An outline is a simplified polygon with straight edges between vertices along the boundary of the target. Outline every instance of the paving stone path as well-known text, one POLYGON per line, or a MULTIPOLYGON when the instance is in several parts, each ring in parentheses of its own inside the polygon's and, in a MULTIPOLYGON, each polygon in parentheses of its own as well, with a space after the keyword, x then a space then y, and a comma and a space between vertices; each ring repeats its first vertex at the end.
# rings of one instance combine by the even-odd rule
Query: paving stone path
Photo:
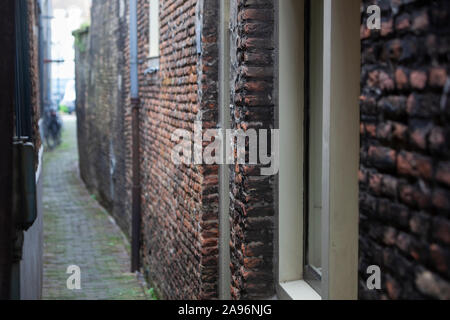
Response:
POLYGON ((65 117, 63 139, 62 144, 52 152, 46 152, 44 159, 44 183, 43 194, 44 216, 44 278, 43 299, 87 299, 91 300, 106 299, 147 299, 149 295, 135 275, 129 272, 130 268, 130 249, 129 244, 121 231, 106 212, 88 192, 78 175, 78 157, 76 137, 76 122, 74 118, 65 117), (70 274, 65 274, 69 265, 78 265, 81 270, 81 290, 68 290, 66 283, 70 274))

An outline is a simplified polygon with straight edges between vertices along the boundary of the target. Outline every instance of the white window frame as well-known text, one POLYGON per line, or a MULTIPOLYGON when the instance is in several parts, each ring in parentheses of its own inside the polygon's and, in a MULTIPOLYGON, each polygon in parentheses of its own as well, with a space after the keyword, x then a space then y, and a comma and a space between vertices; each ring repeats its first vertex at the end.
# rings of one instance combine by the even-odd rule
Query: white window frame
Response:
POLYGON ((298 18, 304 15, 304 0, 283 0, 277 2, 278 22, 278 84, 280 142, 280 165, 278 201, 278 277, 277 294, 280 299, 356 299, 358 284, 358 190, 359 145, 360 43, 359 33, 360 17, 359 0, 334 1, 324 0, 323 47, 323 98, 322 197, 322 275, 320 296, 303 278, 304 258, 303 239, 304 235, 303 216, 303 180, 304 148, 303 144, 304 70, 304 20, 298 18))
POLYGON ((159 0, 149 0, 149 58, 158 58, 160 55, 160 51, 159 44, 160 36, 159 5, 159 0))
POLYGON ((149 56, 148 54, 149 62, 149 69, 150 73, 157 71, 159 69, 160 47, 160 19, 159 15, 160 11, 160 0, 149 0, 149 56))

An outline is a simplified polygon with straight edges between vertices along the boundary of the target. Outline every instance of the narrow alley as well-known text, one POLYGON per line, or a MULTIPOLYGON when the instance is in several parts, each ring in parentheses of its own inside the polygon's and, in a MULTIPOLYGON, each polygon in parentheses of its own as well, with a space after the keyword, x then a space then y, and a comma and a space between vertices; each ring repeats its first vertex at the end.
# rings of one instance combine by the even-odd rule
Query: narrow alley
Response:
POLYGON ((0 0, 0 300, 148 300, 154 313, 160 305, 165 318, 277 318, 276 304, 284 312, 286 304, 278 304, 277 300, 450 300, 450 0, 0 0), (153 300, 170 300, 153 308, 153 300))
POLYGON ((108 214, 87 191, 79 176, 78 165, 78 156, 76 138, 76 118, 67 115, 64 119, 64 129, 61 144, 55 151, 45 153, 44 178, 44 195, 43 200, 44 210, 44 272, 43 299, 146 299, 145 289, 140 284, 135 275, 130 272, 130 246, 124 235, 108 214), (81 290, 68 290, 66 282, 70 274, 66 274, 66 269, 71 265, 78 265, 81 270, 81 290))

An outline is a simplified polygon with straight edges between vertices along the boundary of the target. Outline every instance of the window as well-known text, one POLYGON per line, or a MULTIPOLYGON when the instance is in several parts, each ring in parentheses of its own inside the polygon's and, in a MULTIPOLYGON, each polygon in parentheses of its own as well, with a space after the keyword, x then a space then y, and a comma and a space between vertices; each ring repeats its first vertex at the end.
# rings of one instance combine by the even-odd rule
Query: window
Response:
POLYGON ((321 237, 322 217, 322 167, 323 131, 322 121, 323 117, 322 103, 323 89, 323 70, 322 66, 323 48, 323 15, 323 1, 306 1, 305 6, 305 87, 305 101, 304 108, 305 126, 304 130, 305 138, 305 151, 304 176, 305 180, 304 215, 305 236, 304 249, 304 278, 319 294, 321 290, 322 265, 321 261, 322 241, 321 237))
POLYGON ((280 170, 278 184, 278 280, 277 293, 281 299, 357 299, 358 262, 358 184, 359 150, 359 108, 360 50, 359 27, 360 23, 359 0, 334 1, 330 0, 278 0, 278 123, 280 130, 280 170))
POLYGON ((160 35, 159 6, 159 0, 149 0, 149 72, 156 72, 159 68, 159 63, 160 49, 159 45, 160 35))
POLYGON ((154 58, 159 57, 159 33, 160 29, 159 22, 159 0, 150 0, 149 26, 150 30, 149 35, 150 39, 149 52, 149 57, 154 58))

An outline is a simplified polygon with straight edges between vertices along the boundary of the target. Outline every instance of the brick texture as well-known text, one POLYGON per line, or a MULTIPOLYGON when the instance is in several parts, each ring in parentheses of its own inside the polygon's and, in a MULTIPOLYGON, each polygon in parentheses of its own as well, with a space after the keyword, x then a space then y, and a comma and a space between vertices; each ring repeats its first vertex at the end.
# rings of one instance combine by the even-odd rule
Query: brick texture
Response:
POLYGON ((171 135, 177 129, 185 129, 193 132, 195 121, 203 121, 203 129, 217 127, 217 79, 218 67, 217 42, 218 2, 185 0, 160 1, 160 66, 157 73, 147 73, 149 46, 149 1, 140 0, 138 5, 139 55, 139 80, 141 104, 141 136, 143 236, 142 251, 145 273, 163 298, 171 299, 208 299, 217 298, 218 266, 218 166, 176 165, 171 161, 170 155, 175 143, 171 141, 171 135), (201 52, 197 52, 197 38, 201 38, 201 52))
POLYGON ((450 298, 450 252, 449 241, 450 227, 449 138, 450 112, 448 76, 450 65, 449 55, 450 27, 450 2, 444 1, 362 1, 361 42, 362 46, 361 97, 361 156, 360 179, 360 283, 359 297, 363 299, 450 298), (374 2, 382 8, 382 31, 368 30, 365 23, 365 8, 374 2), (367 291, 365 284, 367 265, 380 265, 382 273, 382 291, 367 291))
POLYGON ((36 169, 38 165, 38 152, 41 146, 41 140, 39 132, 39 124, 41 106, 40 101, 39 65, 39 36, 38 27, 39 23, 38 16, 38 6, 37 1, 29 0, 27 1, 28 9, 28 22, 29 44, 29 73, 31 85, 31 103, 32 139, 36 152, 36 169))
MULTIPOLYGON (((395 0, 387 1, 363 0, 361 6, 361 144, 359 180, 360 185, 359 294, 360 299, 450 298, 450 237, 450 144, 449 59, 450 28, 448 23, 450 10, 448 1, 395 0), (366 29, 366 7, 373 2, 381 6, 383 28, 379 31, 366 29), (365 286, 367 265, 380 265, 382 273, 382 290, 368 291, 365 286)), ((218 297, 218 166, 175 165, 170 158, 174 143, 170 136, 177 129, 194 130, 194 121, 203 121, 203 130, 218 127, 218 0, 176 0, 160 1, 160 47, 159 70, 153 74, 149 68, 149 0, 138 0, 138 46, 141 132, 142 232, 141 254, 144 273, 163 299, 214 299, 218 297)), ((122 11, 123 1, 93 1, 90 46, 88 53, 90 67, 84 111, 83 140, 80 158, 83 177, 124 229, 129 231, 131 184, 131 114, 129 96, 129 58, 127 8, 122 11)), ((233 299, 271 298, 275 295, 274 261, 275 193, 275 178, 260 176, 256 166, 230 166, 231 295, 233 299)), ((230 80, 231 128, 238 129, 275 128, 274 95, 275 13, 273 0, 238 0, 231 2, 231 75, 230 80)))
POLYGON ((75 68, 76 98, 77 131, 77 139, 79 154, 79 162, 80 174, 86 182, 90 164, 89 159, 89 154, 85 152, 87 147, 85 144, 89 138, 88 125, 86 117, 87 109, 87 95, 89 80, 89 69, 90 69, 88 56, 89 36, 89 28, 75 30, 74 35, 77 40, 75 42, 75 62, 76 60, 75 68))
MULTIPOLYGON (((3 1, 0 6, 1 16, 0 40, 3 50, 0 65, 1 76, 0 81, 2 88, 0 95, 2 106, 0 116, 1 120, 0 129, 2 138, 0 143, 3 153, 0 163, 0 181, 1 185, 0 210, 0 299, 7 299, 11 297, 10 287, 14 248, 13 247, 16 234, 13 212, 13 191, 14 187, 12 173, 17 168, 13 161, 12 143, 15 130, 14 98, 16 81, 15 68, 16 50, 15 29, 15 1, 3 1)), ((36 150, 36 169, 38 165, 38 154, 41 144, 38 125, 41 107, 40 102, 39 63, 38 5, 36 1, 26 0, 26 16, 28 27, 28 49, 27 56, 29 68, 28 78, 24 81, 30 81, 30 92, 32 134, 31 138, 36 150)))
MULTIPOLYGON (((231 168, 230 176, 231 274, 231 295, 233 299, 245 299, 268 298, 275 294, 274 283, 274 198, 274 176, 260 176, 257 166, 236 165, 231 168)), ((274 129, 274 104, 272 100, 274 77, 274 42, 273 38, 274 30, 274 11, 273 0, 240 0, 231 2, 231 128, 236 129, 274 129)))
POLYGON ((80 173, 83 180, 91 191, 98 199, 112 214, 122 229, 127 235, 131 234, 129 195, 126 187, 126 161, 130 154, 127 149, 125 129, 128 118, 126 105, 126 80, 129 76, 126 57, 124 50, 127 45, 128 28, 127 1, 119 0, 112 1, 102 0, 92 2, 91 14, 92 18, 86 52, 80 52, 80 48, 76 48, 78 61, 77 68, 77 114, 80 120, 78 125, 80 161, 80 173))

